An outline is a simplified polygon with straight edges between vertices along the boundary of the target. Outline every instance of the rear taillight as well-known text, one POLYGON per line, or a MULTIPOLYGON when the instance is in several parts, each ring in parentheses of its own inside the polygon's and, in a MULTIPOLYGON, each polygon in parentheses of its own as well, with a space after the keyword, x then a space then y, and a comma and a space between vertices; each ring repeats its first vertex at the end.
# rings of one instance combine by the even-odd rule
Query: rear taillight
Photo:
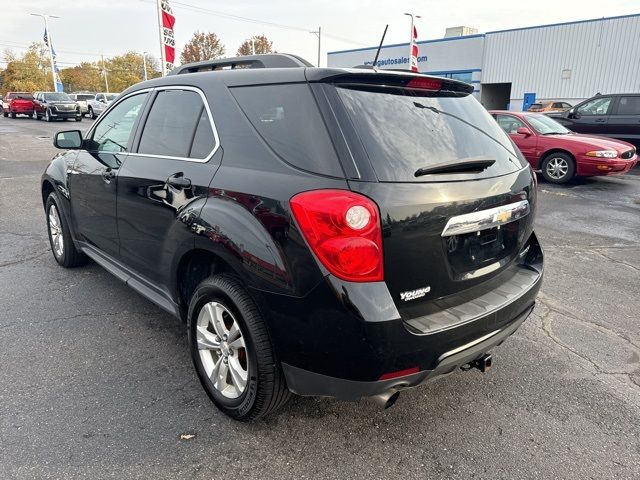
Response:
POLYGON ((382 239, 380 217, 377 205, 370 198, 345 190, 317 190, 296 194, 290 201, 294 216, 306 240, 319 260, 333 275, 344 280, 356 282, 367 282, 382 281, 384 277, 383 268, 382 239))

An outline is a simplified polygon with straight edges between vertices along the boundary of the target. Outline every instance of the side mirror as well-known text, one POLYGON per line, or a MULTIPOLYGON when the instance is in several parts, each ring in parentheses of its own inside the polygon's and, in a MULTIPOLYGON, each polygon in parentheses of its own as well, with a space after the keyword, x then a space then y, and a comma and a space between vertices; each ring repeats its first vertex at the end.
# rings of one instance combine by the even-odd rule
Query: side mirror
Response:
POLYGON ((517 134, 527 136, 531 136, 532 134, 531 130, 529 128, 525 127, 519 127, 516 132, 517 134))
POLYGON ((567 117, 571 119, 579 119, 581 115, 577 112, 575 108, 572 108, 567 111, 567 117))
POLYGON ((83 142, 82 133, 78 130, 70 130, 56 133, 55 137, 53 142, 55 147, 61 149, 78 149, 82 148, 83 142))

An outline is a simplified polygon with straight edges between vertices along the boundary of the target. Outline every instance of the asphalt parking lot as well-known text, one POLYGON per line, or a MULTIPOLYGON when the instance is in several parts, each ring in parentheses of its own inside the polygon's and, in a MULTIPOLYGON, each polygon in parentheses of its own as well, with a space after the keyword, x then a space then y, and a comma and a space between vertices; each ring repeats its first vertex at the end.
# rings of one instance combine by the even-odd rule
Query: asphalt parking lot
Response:
POLYGON ((51 145, 51 134, 59 129, 88 128, 90 121, 48 124, 24 118, 0 120, 0 478, 338 478, 538 478, 640 478, 640 172, 621 177, 579 180, 563 188, 541 182, 536 227, 546 253, 546 277, 535 313, 510 340, 496 350, 492 373, 459 372, 403 394, 395 406, 383 412, 370 402, 346 403, 328 400, 295 398, 280 412, 250 425, 234 422, 217 411, 200 386, 189 359, 185 329, 179 322, 132 291, 95 264, 69 271, 58 267, 49 250, 38 179, 55 150, 51 145))

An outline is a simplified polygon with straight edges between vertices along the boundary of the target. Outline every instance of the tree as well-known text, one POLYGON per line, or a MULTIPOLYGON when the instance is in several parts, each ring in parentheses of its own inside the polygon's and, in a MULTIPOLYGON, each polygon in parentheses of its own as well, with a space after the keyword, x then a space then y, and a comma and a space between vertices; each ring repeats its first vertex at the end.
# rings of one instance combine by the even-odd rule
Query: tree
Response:
POLYGON ((260 54, 273 53, 273 42, 268 40, 268 38, 264 35, 256 35, 248 39, 243 42, 238 49, 237 56, 250 55, 254 54, 254 47, 255 49, 255 54, 260 54))
POLYGON ((90 62, 83 62, 76 66, 60 70, 60 75, 64 88, 65 92, 86 91, 99 91, 104 89, 104 82, 100 73, 100 69, 90 62))
POLYGON ((218 36, 212 32, 207 33, 196 31, 190 41, 184 47, 180 56, 180 60, 182 64, 220 58, 224 56, 227 51, 218 36))
POLYGON ((32 92, 38 90, 52 90, 52 76, 49 59, 45 45, 34 41, 23 55, 19 56, 9 51, 5 52, 5 59, 7 66, 3 73, 3 81, 2 88, 4 92, 9 91, 27 91, 32 92))

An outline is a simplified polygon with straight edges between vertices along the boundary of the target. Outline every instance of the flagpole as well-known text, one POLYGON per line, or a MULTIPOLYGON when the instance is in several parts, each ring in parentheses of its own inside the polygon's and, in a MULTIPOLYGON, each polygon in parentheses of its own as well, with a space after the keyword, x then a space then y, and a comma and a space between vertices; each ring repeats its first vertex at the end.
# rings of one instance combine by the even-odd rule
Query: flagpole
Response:
POLYGON ((51 33, 48 27, 48 17, 55 18, 60 18, 60 17, 52 15, 31 13, 32 16, 38 16, 44 18, 45 30, 46 34, 50 60, 50 65, 52 73, 53 91, 56 92, 57 90, 56 74, 55 69, 55 60, 54 60, 52 44, 53 44, 52 39, 51 33))
POLYGON ((159 36, 161 52, 161 67, 162 77, 166 76, 166 67, 165 48, 164 41, 163 28, 162 11, 161 0, 157 0, 158 25, 159 31, 159 36))
POLYGON ((404 13, 404 15, 409 16, 411 20, 410 33, 409 49, 410 49, 409 55, 410 67, 411 69, 411 59, 413 55, 413 46, 415 41, 414 36, 414 19, 421 18, 421 16, 419 15, 415 15, 411 13, 404 13))

